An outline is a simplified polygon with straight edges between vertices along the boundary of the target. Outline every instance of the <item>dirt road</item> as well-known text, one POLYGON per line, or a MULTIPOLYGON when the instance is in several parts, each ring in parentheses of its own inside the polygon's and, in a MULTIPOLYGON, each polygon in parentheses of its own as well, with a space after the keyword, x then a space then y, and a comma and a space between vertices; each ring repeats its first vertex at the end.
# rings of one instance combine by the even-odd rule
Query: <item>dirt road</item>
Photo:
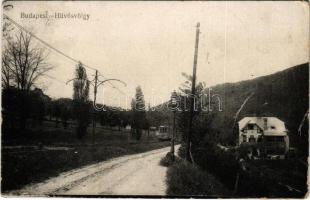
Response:
POLYGON ((138 154, 125 156, 98 163, 63 173, 57 177, 49 179, 44 182, 27 186, 20 190, 12 191, 6 195, 34 195, 38 196, 47 195, 123 195, 166 195, 166 185, 165 181, 167 168, 159 165, 160 160, 170 149, 170 147, 160 149, 138 154))

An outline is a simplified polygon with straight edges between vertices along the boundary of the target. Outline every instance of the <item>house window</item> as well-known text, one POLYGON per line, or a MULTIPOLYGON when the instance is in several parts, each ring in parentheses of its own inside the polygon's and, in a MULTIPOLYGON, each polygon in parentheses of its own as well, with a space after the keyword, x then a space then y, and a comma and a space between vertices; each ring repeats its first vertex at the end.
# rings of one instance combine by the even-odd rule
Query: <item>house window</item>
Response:
POLYGON ((246 135, 243 135, 242 138, 243 138, 243 142, 247 142, 247 138, 246 135))
POLYGON ((248 124, 248 128, 249 130, 253 130, 254 129, 254 125, 252 124, 248 124))

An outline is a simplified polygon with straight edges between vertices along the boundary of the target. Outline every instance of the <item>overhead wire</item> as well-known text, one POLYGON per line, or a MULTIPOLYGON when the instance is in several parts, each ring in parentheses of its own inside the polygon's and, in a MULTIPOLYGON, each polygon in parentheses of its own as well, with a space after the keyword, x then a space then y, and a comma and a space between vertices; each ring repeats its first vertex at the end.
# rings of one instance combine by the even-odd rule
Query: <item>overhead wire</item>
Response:
MULTIPOLYGON (((8 20, 20 29, 24 31, 30 35, 34 38, 41 42, 41 43, 45 45, 49 48, 53 50, 59 54, 76 63, 81 63, 78 60, 66 54, 60 50, 54 47, 39 37, 34 34, 30 31, 25 28, 14 20, 5 14, 3 14, 8 20)), ((119 91, 120 93, 124 94, 126 94, 122 91, 117 87, 109 81, 107 81, 112 87, 113 88, 119 91)), ((97 71, 100 73, 99 70, 93 67, 91 67, 83 63, 83 66, 87 68, 92 70, 97 71)), ((55 77, 47 76, 55 80, 57 80, 55 77)), ((62 82, 61 80, 60 82, 62 82)))

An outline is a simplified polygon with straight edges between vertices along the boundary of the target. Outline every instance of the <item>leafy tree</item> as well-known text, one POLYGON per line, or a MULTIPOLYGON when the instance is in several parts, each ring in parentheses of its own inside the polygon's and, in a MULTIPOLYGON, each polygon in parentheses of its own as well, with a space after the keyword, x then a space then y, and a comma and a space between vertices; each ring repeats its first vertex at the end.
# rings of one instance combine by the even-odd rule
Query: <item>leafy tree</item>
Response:
MULTIPOLYGON (((181 74, 186 78, 186 80, 179 89, 182 92, 179 94, 180 108, 180 114, 178 114, 177 121, 177 126, 178 126, 180 130, 184 130, 182 136, 183 141, 185 142, 187 137, 187 133, 189 120, 190 100, 190 98, 195 98, 194 99, 193 131, 198 131, 195 127, 195 123, 200 120, 199 117, 204 116, 200 113, 202 112, 202 108, 204 107, 206 102, 205 99, 206 98, 204 94, 205 87, 205 83, 198 83, 196 87, 195 88, 195 96, 191 97, 191 81, 192 77, 191 76, 184 73, 181 74)), ((194 141, 195 139, 195 135, 197 134, 192 134, 193 138, 194 141)), ((197 140, 199 141, 198 137, 197 140)))
POLYGON ((89 94, 89 81, 87 77, 86 71, 82 64, 83 63, 79 63, 76 68, 75 77, 73 85, 73 98, 74 116, 76 116, 77 124, 76 132, 77 136, 80 140, 82 138, 86 135, 87 131, 87 128, 90 122, 90 114, 89 109, 90 111, 89 94))
POLYGON ((140 86, 139 85, 136 89, 135 99, 133 99, 131 103, 132 115, 132 122, 133 134, 137 140, 140 140, 142 135, 142 129, 145 129, 147 123, 146 116, 145 104, 144 97, 142 90, 140 86))
POLYGON ((10 88, 2 90, 2 99, 3 129, 4 133, 8 131, 15 132, 16 128, 20 128, 23 121, 19 120, 22 116, 21 115, 20 109, 24 106, 24 112, 28 114, 28 120, 32 119, 32 123, 26 123, 31 124, 34 128, 37 124, 42 125, 43 119, 47 112, 47 108, 50 103, 50 98, 41 91, 43 90, 36 88, 26 93, 25 92, 13 87, 10 88), (27 106, 22 105, 24 104, 27 106))
POLYGON ((49 96, 45 95, 41 89, 37 88, 35 88, 35 89, 31 91, 29 97, 30 99, 29 104, 28 104, 31 109, 33 124, 35 127, 37 124, 37 123, 41 126, 42 126, 44 118, 47 112, 47 108, 50 101, 51 101, 49 96))
POLYGON ((61 109, 60 104, 58 100, 54 101, 53 101, 52 105, 52 109, 53 115, 55 118, 55 127, 58 127, 59 121, 61 114, 61 109))
POLYGON ((55 118, 55 126, 57 127, 60 119, 62 124, 65 129, 67 128, 69 118, 73 118, 71 117, 72 109, 72 99, 66 98, 62 98, 52 101, 51 106, 52 111, 50 111, 55 118))

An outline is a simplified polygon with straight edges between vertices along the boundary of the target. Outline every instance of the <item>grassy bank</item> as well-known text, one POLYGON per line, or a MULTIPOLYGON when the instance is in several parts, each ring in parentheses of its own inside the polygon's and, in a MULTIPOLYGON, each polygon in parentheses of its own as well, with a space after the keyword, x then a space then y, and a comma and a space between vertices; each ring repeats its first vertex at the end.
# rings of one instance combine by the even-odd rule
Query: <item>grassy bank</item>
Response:
MULTIPOLYGON (((251 160, 245 159, 244 163, 245 169, 240 167, 235 155, 232 151, 225 151, 210 143, 205 146, 205 151, 194 151, 193 157, 196 163, 204 170, 216 177, 223 185, 230 190, 236 190, 234 195, 230 194, 230 197, 247 198, 257 198, 261 197, 272 198, 303 198, 307 192, 307 170, 308 166, 306 162, 297 158, 293 158, 281 160, 251 160), (239 177, 237 184, 236 183, 237 177, 239 177)), ((184 145, 180 147, 179 155, 184 157, 184 145)))
POLYGON ((50 177, 57 176, 59 173, 90 164, 116 157, 143 152, 164 147, 169 145, 169 141, 163 142, 158 141, 153 135, 148 138, 145 133, 140 141, 128 140, 128 132, 109 130, 98 127, 96 130, 95 141, 95 148, 92 147, 92 142, 91 132, 81 141, 76 139, 74 131, 69 129, 65 130, 61 128, 44 128, 44 131, 40 130, 31 131, 27 133, 27 137, 20 136, 5 140, 3 140, 2 149, 2 191, 6 191, 14 189, 18 189, 27 184, 42 181, 50 177))
POLYGON ((216 198, 221 197, 226 197, 231 193, 228 189, 211 174, 203 170, 197 166, 181 159, 176 162, 170 166, 169 166, 167 174, 167 186, 168 184, 167 194, 170 196, 199 196, 216 198))

